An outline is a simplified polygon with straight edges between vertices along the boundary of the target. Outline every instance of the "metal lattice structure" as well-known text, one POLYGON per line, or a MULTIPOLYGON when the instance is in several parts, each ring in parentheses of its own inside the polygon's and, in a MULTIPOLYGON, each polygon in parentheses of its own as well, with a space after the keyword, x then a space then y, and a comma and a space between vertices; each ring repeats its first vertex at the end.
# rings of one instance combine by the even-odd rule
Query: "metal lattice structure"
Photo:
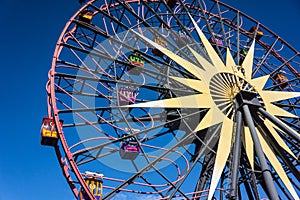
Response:
MULTIPOLYGON (((132 198, 141 199, 144 195, 156 199, 258 199, 264 198, 277 199, 299 199, 300 192, 299 135, 300 130, 299 109, 300 94, 299 73, 300 58, 299 52, 266 27, 240 11, 216 0, 161 0, 140 1, 136 0, 113 0, 101 1, 93 0, 84 5, 67 23, 57 43, 47 85, 48 99, 48 124, 52 118, 59 140, 52 142, 65 177, 77 199, 111 199, 128 195, 132 198)), ((44 139, 43 144, 50 143, 44 139)))

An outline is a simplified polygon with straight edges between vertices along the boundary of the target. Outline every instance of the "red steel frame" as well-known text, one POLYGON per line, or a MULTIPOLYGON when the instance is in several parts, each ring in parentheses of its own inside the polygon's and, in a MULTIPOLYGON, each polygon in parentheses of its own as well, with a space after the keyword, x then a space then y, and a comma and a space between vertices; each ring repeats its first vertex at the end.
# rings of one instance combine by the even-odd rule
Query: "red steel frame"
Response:
POLYGON ((59 149, 59 146, 56 146, 55 149, 56 154, 61 167, 62 167, 63 173, 74 195, 78 198, 80 192, 73 183, 74 182, 71 178, 69 171, 69 167, 66 162, 68 162, 78 181, 82 188, 90 199, 95 199, 93 195, 85 183, 85 182, 70 152, 62 130, 62 127, 59 122, 58 111, 56 105, 55 92, 54 87, 55 89, 54 82, 55 84, 54 78, 56 63, 58 56, 62 50, 63 46, 60 45, 64 35, 70 25, 75 18, 87 7, 89 3, 93 2, 95 0, 92 0, 75 13, 70 19, 67 23, 62 32, 58 40, 54 53, 51 70, 49 72, 49 83, 47 89, 49 94, 48 103, 48 116, 54 118, 57 129, 59 134, 59 138, 63 148, 66 158, 64 159, 59 149))

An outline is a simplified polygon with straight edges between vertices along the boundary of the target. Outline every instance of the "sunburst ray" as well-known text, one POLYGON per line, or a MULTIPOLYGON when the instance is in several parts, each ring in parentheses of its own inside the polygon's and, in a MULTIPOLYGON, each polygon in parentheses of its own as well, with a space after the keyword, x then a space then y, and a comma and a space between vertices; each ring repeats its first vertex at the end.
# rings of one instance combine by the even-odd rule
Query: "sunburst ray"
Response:
POLYGON ((222 122, 223 122, 226 117, 216 106, 212 106, 208 112, 206 114, 194 131, 195 132, 202 130, 209 127, 213 126, 222 122))
POLYGON ((269 103, 284 100, 298 97, 300 96, 300 92, 291 92, 275 91, 271 91, 261 90, 263 91, 259 94, 263 97, 264 101, 269 103))
POLYGON ((213 68, 215 72, 215 69, 213 64, 212 64, 207 60, 203 57, 190 47, 188 46, 187 46, 189 50, 190 52, 191 50, 191 52, 197 60, 204 68, 206 70, 210 68, 213 68))
POLYGON ((199 80, 183 78, 171 76, 169 77, 191 88, 199 92, 208 94, 209 92, 208 88, 207 87, 207 83, 206 85, 203 81, 199 80))
POLYGON ((251 84, 254 85, 256 90, 258 91, 262 91, 262 90, 267 82, 268 78, 269 80, 270 75, 264 75, 266 76, 262 76, 251 80, 251 84))
POLYGON ((172 98, 160 100, 151 101, 143 103, 129 105, 123 106, 126 107, 133 107, 152 108, 209 108, 212 106, 213 102, 208 100, 210 96, 208 95, 210 94, 194 94, 196 95, 191 95, 187 96, 172 98), (203 99, 207 99, 204 102, 203 99))
POLYGON ((222 79, 218 76, 214 77, 219 81, 220 84, 221 82, 220 86, 222 86, 227 89, 231 89, 227 81, 223 79, 222 79))
MULTIPOLYGON (((288 126, 283 123, 283 124, 287 130, 288 129, 291 133, 292 132, 299 137, 300 137, 300 133, 297 133, 295 130, 288 126)), ((286 132, 284 131, 279 127, 275 124, 271 123, 273 124, 273 127, 275 127, 283 132, 286 132)), ((278 121, 282 121, 279 119, 275 116, 274 115, 275 119, 277 119, 278 121)))
MULTIPOLYGON (((215 92, 221 93, 219 92, 224 93, 226 92, 228 88, 224 87, 220 85, 216 85, 218 84, 216 83, 211 82, 211 86, 215 87, 214 88, 214 91, 211 91, 211 94, 213 97, 215 92)), ((222 97, 224 97, 223 94, 222 97)))
POLYGON ((271 104, 266 104, 266 110, 270 113, 272 113, 272 115, 277 116, 286 117, 293 118, 297 118, 299 117, 295 115, 275 105, 271 104))
POLYGON ((211 181, 208 198, 208 200, 212 199, 214 193, 216 189, 218 183, 220 179, 222 173, 224 169, 230 152, 231 146, 231 142, 233 125, 233 121, 227 118, 225 118, 223 122, 222 128, 220 134, 217 152, 212 176, 211 181))
POLYGON ((246 154, 250 163, 250 165, 253 171, 254 169, 254 146, 250 131, 249 127, 244 126, 246 127, 244 127, 243 143, 246 153, 246 154))
POLYGON ((252 68, 253 66, 254 54, 255 40, 254 40, 244 60, 242 64, 242 69, 243 67, 245 71, 245 75, 246 79, 250 80, 252 77, 252 68))
POLYGON ((231 68, 236 67, 236 64, 230 52, 229 48, 227 48, 226 51, 226 66, 231 68))
POLYGON ((265 125, 268 129, 279 145, 279 146, 292 156, 296 159, 297 159, 293 152, 290 149, 287 145, 282 139, 279 135, 276 130, 273 126, 273 125, 270 121, 266 119, 264 122, 265 125))
POLYGON ((211 44, 201 30, 190 14, 189 15, 189 16, 194 26, 195 27, 199 37, 201 40, 214 66, 219 70, 223 70, 225 67, 225 66, 222 60, 216 52, 211 44))

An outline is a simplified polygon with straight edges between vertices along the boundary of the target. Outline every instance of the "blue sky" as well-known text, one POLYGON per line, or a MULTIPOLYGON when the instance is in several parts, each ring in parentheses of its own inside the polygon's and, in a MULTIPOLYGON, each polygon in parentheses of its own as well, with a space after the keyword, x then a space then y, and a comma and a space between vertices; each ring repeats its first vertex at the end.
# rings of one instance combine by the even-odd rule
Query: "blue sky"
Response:
MULTIPOLYGON (((49 147, 40 146, 40 126, 42 117, 46 115, 46 99, 45 84, 47 80, 47 76, 56 42, 66 22, 70 17, 80 6, 76 0, 45 0, 41 1, 33 0, 29 1, 19 0, 0 0, 0 33, 1 77, 0 82, 1 96, 0 100, 1 106, 1 118, 0 123, 1 131, 0 150, 1 154, 0 169, 0 200, 35 200, 39 199, 50 200, 68 200, 74 198, 62 174, 53 149, 49 147)), ((299 24, 300 16, 300 4, 299 0, 276 1, 272 0, 224 0, 224 2, 243 11, 268 27, 297 49, 300 50, 300 28, 299 24)))

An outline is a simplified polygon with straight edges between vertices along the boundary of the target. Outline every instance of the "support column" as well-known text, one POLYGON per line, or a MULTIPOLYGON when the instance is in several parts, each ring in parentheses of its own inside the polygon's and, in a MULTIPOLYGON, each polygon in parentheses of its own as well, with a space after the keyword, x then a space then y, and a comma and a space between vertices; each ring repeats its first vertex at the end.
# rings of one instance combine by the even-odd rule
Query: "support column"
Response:
POLYGON ((271 172, 267 163, 266 160, 263 150, 258 137, 255 127, 249 108, 247 104, 245 104, 241 107, 243 108, 244 116, 246 122, 250 130, 251 135, 254 143, 255 152, 259 160, 261 167, 263 177, 266 185, 266 189, 268 190, 269 198, 272 200, 279 200, 279 197, 276 188, 274 184, 274 180, 273 180, 271 172))
POLYGON ((233 200, 238 199, 238 189, 237 191, 238 183, 239 166, 240 162, 241 146, 241 145, 242 123, 243 125, 242 112, 239 110, 237 110, 236 119, 236 132, 234 146, 232 162, 232 175, 231 179, 232 179, 231 185, 230 198, 231 199, 233 200))
POLYGON ((296 140, 297 140, 298 143, 300 143, 300 136, 291 131, 285 124, 270 114, 262 108, 260 107, 258 110, 263 116, 270 120, 270 121, 281 129, 292 137, 296 140))

